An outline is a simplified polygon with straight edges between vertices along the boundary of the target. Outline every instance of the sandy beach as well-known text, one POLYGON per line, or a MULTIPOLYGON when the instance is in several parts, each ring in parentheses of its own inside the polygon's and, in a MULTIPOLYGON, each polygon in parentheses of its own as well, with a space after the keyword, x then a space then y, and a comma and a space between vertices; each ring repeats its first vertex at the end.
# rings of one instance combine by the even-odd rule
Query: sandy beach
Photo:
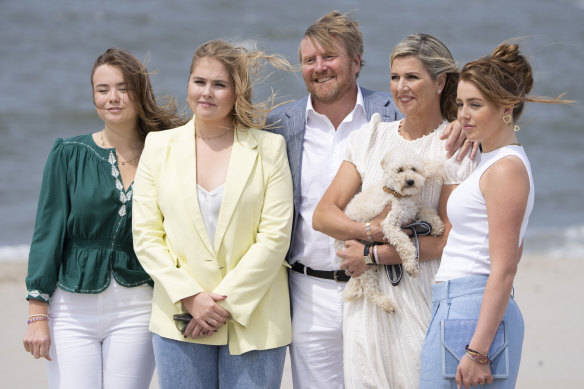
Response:
MULTIPOLYGON (((578 287, 579 276, 584 273, 584 260, 550 259, 531 256, 526 256, 521 262, 515 284, 515 298, 523 313, 525 321, 525 336, 521 366, 517 388, 524 389, 532 389, 556 387, 577 387, 582 380, 577 372, 580 361, 581 350, 584 349, 584 338, 580 333, 581 323, 584 318, 584 312, 580 304, 584 295, 584 290, 578 287)), ((0 295, 4 296, 5 303, 0 320, 0 351, 0 387, 8 389, 47 388, 44 361, 34 359, 23 350, 22 337, 26 326, 27 304, 24 298, 25 294, 24 278, 27 269, 23 262, 1 262, 0 267, 0 295)), ((288 389, 292 388, 289 360, 287 360, 281 388, 288 389)), ((150 388, 159 388, 154 381, 150 388)))

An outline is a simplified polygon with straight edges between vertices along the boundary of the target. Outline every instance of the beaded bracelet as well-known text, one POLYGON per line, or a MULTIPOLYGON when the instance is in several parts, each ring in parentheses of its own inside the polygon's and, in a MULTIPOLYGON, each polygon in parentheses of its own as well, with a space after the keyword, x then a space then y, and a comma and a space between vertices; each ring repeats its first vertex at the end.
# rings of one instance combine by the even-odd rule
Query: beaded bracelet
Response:
POLYGON ((371 230, 371 225, 370 221, 366 221, 365 225, 366 233, 368 241, 372 243, 373 242, 371 230))
POLYGON ((491 361, 488 357, 488 355, 480 353, 479 352, 469 348, 469 344, 465 346, 466 355, 472 360, 482 365, 485 365, 490 363, 491 361))
POLYGON ((32 315, 28 315, 28 319, 35 317, 49 317, 49 315, 47 314, 30 314, 32 315))
POLYGON ((29 325, 32 323, 39 321, 48 321, 49 319, 49 315, 37 316, 36 315, 27 321, 27 325, 29 325))

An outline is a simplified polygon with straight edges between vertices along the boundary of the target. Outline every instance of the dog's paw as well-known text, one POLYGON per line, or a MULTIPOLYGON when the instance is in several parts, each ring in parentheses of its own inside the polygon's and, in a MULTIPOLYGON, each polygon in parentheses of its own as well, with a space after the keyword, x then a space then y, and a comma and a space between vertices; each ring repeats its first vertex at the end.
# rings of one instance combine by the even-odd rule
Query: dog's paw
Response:
POLYGON ((363 290, 360 283, 355 279, 351 279, 343 291, 342 295, 345 301, 351 301, 356 299, 362 297, 363 293, 363 290))
POLYGON ((419 263, 416 259, 416 261, 411 261, 403 262, 403 267, 406 272, 412 277, 416 277, 420 274, 420 270, 419 263))
POLYGON ((384 311, 388 313, 392 313, 396 311, 397 308, 393 303, 387 296, 383 301, 378 302, 378 306, 384 311))
POLYGON ((433 236, 439 236, 443 234, 445 229, 443 222, 440 220, 438 221, 432 225, 431 234, 433 236))

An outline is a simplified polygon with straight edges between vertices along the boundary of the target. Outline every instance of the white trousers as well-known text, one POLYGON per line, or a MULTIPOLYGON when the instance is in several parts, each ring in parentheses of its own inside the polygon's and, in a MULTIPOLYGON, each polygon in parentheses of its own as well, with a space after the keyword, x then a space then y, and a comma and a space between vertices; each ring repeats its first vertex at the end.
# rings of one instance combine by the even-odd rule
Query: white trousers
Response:
POLYGON ((155 365, 151 337, 148 327, 151 314, 152 288, 147 285, 130 288, 120 286, 112 277, 111 283, 105 291, 99 294, 86 294, 70 293, 57 288, 51 299, 48 312, 53 315, 50 324, 52 340, 50 351, 51 362, 46 362, 50 389, 144 389, 149 387, 155 365))
POLYGON ((290 291, 292 306, 292 322, 293 338, 290 349, 293 383, 294 389, 306 389, 310 388, 325 389, 344 389, 343 358, 343 334, 342 330, 343 308, 343 302, 342 293, 346 284, 305 275, 291 270, 290 275, 290 291))

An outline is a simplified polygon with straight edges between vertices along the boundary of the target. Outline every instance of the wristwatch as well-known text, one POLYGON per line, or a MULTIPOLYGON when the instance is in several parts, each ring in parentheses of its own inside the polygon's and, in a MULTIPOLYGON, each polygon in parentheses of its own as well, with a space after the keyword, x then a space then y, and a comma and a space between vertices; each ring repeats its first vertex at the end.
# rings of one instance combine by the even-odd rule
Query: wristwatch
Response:
POLYGON ((364 260, 367 265, 375 265, 375 263, 372 257, 371 250, 370 250, 372 246, 366 244, 364 247, 364 260))

